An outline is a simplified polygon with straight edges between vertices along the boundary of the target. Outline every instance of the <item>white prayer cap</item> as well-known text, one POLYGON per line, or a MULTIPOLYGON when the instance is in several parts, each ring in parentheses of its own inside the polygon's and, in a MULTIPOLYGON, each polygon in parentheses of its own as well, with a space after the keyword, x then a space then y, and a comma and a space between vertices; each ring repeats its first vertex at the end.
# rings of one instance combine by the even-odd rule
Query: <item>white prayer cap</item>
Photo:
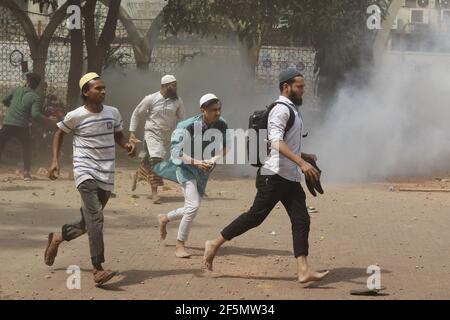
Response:
POLYGON ((204 95, 200 98, 200 107, 207 103, 208 102, 210 102, 212 100, 219 100, 216 95, 212 94, 213 93, 209 93, 204 95))
POLYGON ((172 75, 164 75, 166 76, 162 77, 161 81, 161 85, 169 84, 170 83, 175 82, 177 81, 175 77, 172 75))

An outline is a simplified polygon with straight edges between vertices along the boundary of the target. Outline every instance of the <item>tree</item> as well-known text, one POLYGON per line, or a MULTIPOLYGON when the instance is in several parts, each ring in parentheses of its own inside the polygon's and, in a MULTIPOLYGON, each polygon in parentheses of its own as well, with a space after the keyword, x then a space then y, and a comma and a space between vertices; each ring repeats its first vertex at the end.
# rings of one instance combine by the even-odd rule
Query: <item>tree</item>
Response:
MULTIPOLYGON (((73 29, 69 31, 70 41, 70 64, 68 76, 67 91, 66 101, 66 105, 70 106, 74 106, 78 105, 79 97, 79 79, 81 78, 83 70, 83 35, 81 29, 73 29)), ((74 0, 78 5, 80 1, 74 0)))
MULTIPOLYGON (((96 29, 95 12, 97 5, 97 0, 91 0, 85 2, 81 10, 84 18, 84 31, 87 53, 88 71, 93 72, 102 73, 104 64, 113 41, 115 37, 121 2, 120 0, 111 1, 104 1, 108 8, 108 13, 102 30, 98 40, 96 38, 96 29)), ((79 92, 78 83, 83 71, 83 33, 81 29, 74 29, 70 31, 71 55, 71 60, 68 78, 68 82, 67 105, 71 106, 76 105, 79 98, 79 92)), ((81 5, 83 1, 77 0, 68 0, 69 5, 81 5)))
POLYGON ((287 31, 293 33, 298 42, 313 47, 316 51, 315 71, 319 74, 319 92, 323 100, 323 104, 327 105, 333 98, 339 87, 346 79, 346 75, 351 73, 355 80, 353 84, 364 84, 366 79, 357 72, 362 71, 364 67, 371 64, 373 60, 373 47, 377 31, 367 29, 367 23, 368 16, 367 10, 370 5, 376 4, 380 7, 383 19, 385 17, 390 1, 386 0, 344 0, 336 1, 314 0, 306 1, 292 1, 291 14, 288 18, 288 26, 287 31))
MULTIPOLYGON (((51 7, 53 11, 57 11, 56 10, 58 6, 58 1, 56 0, 30 0, 33 4, 39 4, 40 13, 41 12, 42 12, 47 8, 51 7)), ((27 2, 28 0, 24 0, 24 2, 27 2)))
MULTIPOLYGON (((95 13, 97 2, 97 0, 84 1, 78 0, 68 0, 64 5, 65 9, 70 5, 76 5, 81 6, 83 1, 83 9, 82 11, 85 22, 85 33, 88 56, 88 68, 101 74, 101 66, 105 59, 111 44, 114 40, 121 6, 121 0, 116 0, 112 1, 106 0, 101 1, 109 8, 105 23, 98 41, 98 43, 95 37, 96 33, 95 24, 95 13)), ((30 0, 34 3, 39 3, 41 11, 45 5, 50 6, 55 10, 58 8, 58 0, 30 0)), ((82 44, 82 39, 78 43, 82 44)))
POLYGON ((58 0, 21 0, 25 2, 30 2, 38 4, 41 12, 46 12, 49 7, 54 11, 50 16, 50 21, 42 37, 38 37, 31 21, 26 12, 22 11, 14 0, 4 0, 1 4, 11 9, 25 31, 30 48, 34 66, 34 71, 45 78, 45 66, 49 44, 56 29, 67 17, 67 6, 74 5, 82 6, 85 40, 83 36, 83 31, 75 29, 69 31, 71 48, 70 65, 68 80, 67 105, 76 105, 79 97, 78 81, 82 74, 83 68, 83 41, 86 40, 88 70, 101 73, 115 37, 118 20, 120 19, 127 31, 131 43, 133 47, 138 68, 148 70, 151 54, 161 29, 162 14, 155 19, 144 37, 140 37, 139 33, 131 18, 121 7, 121 0, 99 0, 109 8, 101 33, 97 41, 96 36, 97 32, 96 28, 101 22, 95 21, 97 0, 84 1, 80 0, 68 0, 58 8, 58 0))
POLYGON ((220 34, 230 37, 237 37, 244 44, 246 49, 243 53, 244 60, 249 69, 249 72, 254 75, 260 49, 265 35, 277 24, 284 13, 288 0, 259 0, 255 1, 247 0, 196 0, 192 1, 174 0, 169 0, 167 5, 163 8, 163 18, 164 29, 167 33, 176 34, 180 32, 195 33, 203 37, 220 34))
MULTIPOLYGON (((63 22, 67 15, 66 11, 69 4, 69 2, 67 2, 54 12, 42 35, 39 37, 29 16, 22 10, 20 8, 16 2, 12 0, 4 0, 2 5, 10 9, 12 13, 21 25, 25 33, 30 49, 31 57, 33 61, 33 71, 38 74, 45 80, 45 64, 47 59, 48 49, 53 35, 59 25, 63 22)), ((42 81, 39 90, 42 90, 44 81, 42 81)))
POLYGON ((289 34, 289 39, 299 45, 313 47, 316 51, 316 59, 315 68, 320 76, 319 91, 323 97, 330 98, 337 89, 337 85, 344 77, 347 72, 352 71, 361 66, 361 58, 371 62, 371 48, 375 33, 366 27, 367 15, 367 9, 370 4, 378 4, 384 15, 390 0, 257 0, 195 0, 187 2, 182 0, 169 0, 167 5, 164 9, 164 27, 167 33, 177 34, 180 32, 195 33, 203 37, 218 34, 237 35, 241 41, 247 45, 246 57, 250 70, 254 73, 261 45, 270 34, 283 37, 289 34))
POLYGON ((109 1, 108 12, 104 26, 97 42, 96 39, 95 16, 95 11, 97 3, 97 0, 90 0, 92 1, 87 1, 82 11, 83 13, 85 25, 85 38, 88 57, 88 71, 93 72, 102 73, 104 63, 107 57, 107 54, 116 35, 116 30, 119 16, 119 12, 121 4, 121 0, 109 1))
POLYGON ((145 35, 141 37, 136 27, 127 13, 122 9, 120 13, 120 18, 128 34, 130 43, 133 47, 137 68, 144 71, 148 70, 151 59, 151 55, 162 29, 162 23, 163 17, 162 12, 153 20, 150 26, 145 35))

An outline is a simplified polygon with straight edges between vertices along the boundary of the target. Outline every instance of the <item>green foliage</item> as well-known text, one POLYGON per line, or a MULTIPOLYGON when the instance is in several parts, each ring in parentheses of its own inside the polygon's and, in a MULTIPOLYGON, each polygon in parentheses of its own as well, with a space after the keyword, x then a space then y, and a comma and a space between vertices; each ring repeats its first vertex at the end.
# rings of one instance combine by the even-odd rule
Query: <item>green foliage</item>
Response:
POLYGON ((54 11, 58 8, 58 1, 56 0, 29 0, 34 4, 39 4, 40 12, 44 12, 43 11, 45 5, 50 5, 48 6, 52 8, 53 12, 54 11))
POLYGON ((194 33, 204 37, 206 36, 218 34, 224 35, 237 34, 241 41, 251 46, 258 42, 262 33, 276 25, 279 21, 283 13, 283 7, 290 1, 284 0, 258 0, 254 1, 244 0, 195 0, 191 1, 179 0, 169 0, 163 11, 165 32, 177 35, 180 32, 194 33))
POLYGON ((371 4, 376 4, 381 8, 383 18, 389 6, 390 0, 242 0, 169 0, 163 11, 165 31, 175 35, 181 32, 194 33, 203 37, 218 34, 226 35, 237 34, 241 40, 250 47, 259 44, 269 32, 288 35, 290 39, 299 45, 313 47, 316 51, 316 70, 327 83, 328 91, 334 91, 337 82, 343 79, 346 73, 361 67, 361 61, 372 61, 372 45, 377 31, 367 29, 366 23, 368 18, 367 9, 371 4))
MULTIPOLYGON (((390 1, 386 0, 308 0, 306 1, 296 1, 289 22, 289 29, 302 44, 312 46, 316 51, 316 62, 315 67, 321 78, 319 85, 319 92, 326 96, 332 96, 346 75, 355 71, 364 71, 364 66, 369 65, 373 59, 373 44, 377 31, 368 29, 366 24, 368 17, 367 10, 370 5, 375 4, 380 7, 383 19, 386 14, 390 1)), ((364 84, 364 77, 354 77, 356 83, 364 84)))

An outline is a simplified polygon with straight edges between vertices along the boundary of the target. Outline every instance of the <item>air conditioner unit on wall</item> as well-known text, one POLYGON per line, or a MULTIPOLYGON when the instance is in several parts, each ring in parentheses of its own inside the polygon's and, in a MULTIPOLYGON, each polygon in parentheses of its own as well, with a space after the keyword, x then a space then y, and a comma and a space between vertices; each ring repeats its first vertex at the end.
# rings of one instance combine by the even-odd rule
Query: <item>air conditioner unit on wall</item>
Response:
POLYGON ((445 9, 450 9, 450 0, 439 0, 439 4, 440 8, 445 9))
POLYGON ((441 21, 445 23, 450 24, 450 9, 442 9, 441 12, 441 21))
POLYGON ((430 0, 417 0, 417 6, 421 8, 428 8, 430 4, 430 0))
POLYGON ((428 8, 435 3, 435 0, 405 0, 404 2, 404 6, 408 8, 428 8))
POLYGON ((411 12, 410 20, 412 24, 429 24, 429 15, 428 10, 420 9, 412 9, 411 12))
POLYGON ((405 0, 404 3, 405 3, 404 6, 408 8, 416 8, 417 6, 417 0, 405 0))

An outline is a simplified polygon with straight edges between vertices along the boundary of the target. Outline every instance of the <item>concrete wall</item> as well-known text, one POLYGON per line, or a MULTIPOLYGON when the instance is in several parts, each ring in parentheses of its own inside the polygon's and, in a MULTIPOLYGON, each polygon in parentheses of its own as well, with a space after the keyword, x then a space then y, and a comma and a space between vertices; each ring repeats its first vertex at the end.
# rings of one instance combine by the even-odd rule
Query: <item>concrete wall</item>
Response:
POLYGON ((425 24, 429 24, 430 27, 435 30, 440 30, 441 20, 441 11, 438 9, 436 9, 436 0, 430 0, 429 4, 427 8, 419 8, 421 7, 410 8, 406 7, 404 2, 402 7, 399 11, 395 20, 394 24, 393 29, 401 29, 407 24, 412 23, 411 18, 411 11, 416 10, 423 11, 424 21, 425 24))
POLYGON ((422 70, 422 68, 426 68, 432 66, 438 66, 443 69, 450 70, 450 54, 441 53, 415 52, 387 51, 383 53, 382 59, 382 63, 388 66, 392 66, 394 68, 400 64, 404 64, 408 66, 416 71, 422 70))

